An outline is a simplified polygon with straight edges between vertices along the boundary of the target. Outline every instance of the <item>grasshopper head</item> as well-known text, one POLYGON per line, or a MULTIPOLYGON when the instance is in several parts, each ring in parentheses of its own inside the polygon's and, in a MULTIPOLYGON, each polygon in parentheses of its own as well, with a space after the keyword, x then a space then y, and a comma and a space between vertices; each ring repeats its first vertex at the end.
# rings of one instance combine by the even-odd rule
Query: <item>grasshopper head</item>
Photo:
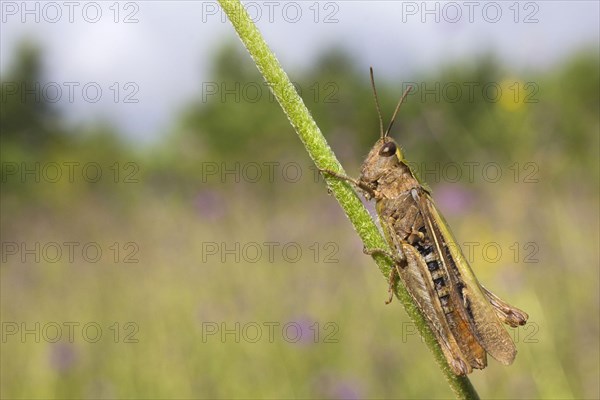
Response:
POLYGON ((367 187, 376 188, 378 180, 386 174, 393 170, 404 161, 404 156, 399 146, 388 136, 400 107, 406 98, 411 89, 410 86, 406 89, 398 103, 388 127, 384 132, 383 125, 377 93, 374 81, 373 69, 370 68, 371 81, 377 110, 380 124, 380 138, 375 144, 371 150, 362 166, 360 180, 365 183, 367 187))
POLYGON ((403 154, 400 148, 395 142, 394 140, 386 136, 377 141, 369 153, 361 168, 361 173, 360 180, 368 184, 373 185, 383 176, 390 171, 398 167, 403 159, 403 154))

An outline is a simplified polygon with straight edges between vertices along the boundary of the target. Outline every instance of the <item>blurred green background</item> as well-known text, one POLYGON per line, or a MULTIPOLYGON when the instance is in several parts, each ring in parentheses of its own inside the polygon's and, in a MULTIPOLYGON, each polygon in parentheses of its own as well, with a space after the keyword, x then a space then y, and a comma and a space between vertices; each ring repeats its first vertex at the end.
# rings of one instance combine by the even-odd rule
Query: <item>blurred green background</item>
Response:
MULTIPOLYGON (((126 140, 109 121, 82 125, 67 124, 61 112, 40 93, 38 102, 20 91, 44 80, 43 50, 33 42, 22 42, 11 68, 2 75, 1 156, 2 160, 1 231, 2 235, 0 393, 1 398, 444 398, 452 396, 435 363, 397 301, 386 307, 387 285, 322 181, 316 178, 310 160, 279 107, 265 91, 256 102, 250 91, 263 80, 238 42, 225 43, 214 50, 211 82, 234 89, 239 96, 201 93, 181 110, 176 121, 160 141, 143 147, 126 140)), ((461 244, 467 245, 474 270, 483 284, 531 316, 527 326, 510 330, 520 351, 513 366, 505 367, 490 358, 488 369, 473 372, 471 380, 483 398, 599 398, 599 387, 599 70, 598 50, 575 51, 547 70, 524 70, 511 67, 491 52, 462 63, 448 63, 398 80, 376 79, 386 122, 407 81, 419 83, 402 110, 392 134, 403 147, 408 158, 433 189, 433 195, 461 244), (474 97, 453 95, 451 89, 469 82, 503 88, 500 96, 474 90, 474 97), (437 96, 424 94, 421 86, 437 89, 437 96)), ((367 71, 357 67, 352 54, 329 48, 309 67, 291 73, 309 109, 349 174, 356 176, 363 158, 377 137, 378 125, 367 71)))

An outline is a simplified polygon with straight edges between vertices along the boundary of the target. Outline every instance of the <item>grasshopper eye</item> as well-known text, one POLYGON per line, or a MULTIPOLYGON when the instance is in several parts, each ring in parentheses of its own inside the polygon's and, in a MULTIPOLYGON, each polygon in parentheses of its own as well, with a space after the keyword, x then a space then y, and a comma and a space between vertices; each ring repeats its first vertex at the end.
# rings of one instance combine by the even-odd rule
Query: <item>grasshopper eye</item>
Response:
POLYGON ((391 142, 390 142, 383 145, 379 152, 379 155, 386 157, 388 157, 393 156, 396 152, 397 149, 395 143, 391 142))

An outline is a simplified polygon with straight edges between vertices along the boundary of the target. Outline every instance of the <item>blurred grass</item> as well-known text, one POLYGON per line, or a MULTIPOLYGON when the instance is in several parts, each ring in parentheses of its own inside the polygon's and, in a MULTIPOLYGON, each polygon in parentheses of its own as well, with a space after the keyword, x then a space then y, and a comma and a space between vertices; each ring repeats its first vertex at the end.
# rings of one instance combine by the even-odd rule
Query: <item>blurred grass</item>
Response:
MULTIPOLYGON (((192 105, 172 134, 157 147, 132 151, 104 127, 82 136, 80 128, 65 135, 60 123, 45 124, 47 111, 17 111, 12 115, 2 114, 2 162, 99 162, 108 173, 110 165, 136 162, 138 183, 115 183, 108 176, 99 182, 23 183, 3 170, 0 223, 3 243, 97 242, 106 253, 99 263, 86 262, 77 252, 75 262, 38 263, 5 254, 0 271, 2 333, 11 321, 32 328, 35 323, 94 322, 103 328, 102 338, 90 344, 76 327, 72 344, 65 333, 57 344, 18 335, 2 338, 0 357, 0 398, 448 398, 449 390, 399 304, 384 305, 388 287, 362 253, 362 245, 322 182, 314 181, 303 153, 275 103, 214 102, 192 105), (298 162, 304 174, 296 184, 276 176, 274 183, 202 179, 205 162, 298 162), (257 263, 205 255, 202 243, 298 243, 304 253, 298 263, 287 262, 276 250, 274 263, 264 255, 257 263), (228 329, 254 322, 263 328, 257 343, 214 335, 202 338, 208 323, 225 324, 228 329), (281 326, 293 322, 302 327, 303 339, 293 344, 282 337, 281 326), (19 133, 27 120, 49 139, 21 140, 19 133), (138 244, 137 263, 123 263, 127 242, 138 244), (136 323, 138 343, 126 343, 126 322, 136 323), (333 242, 336 262, 326 264, 324 245, 333 242), (279 323, 272 344, 268 339, 267 322, 279 323), (122 251, 116 263, 109 247, 117 241, 122 251), (334 323, 336 344, 324 341, 334 323), (310 246, 316 242, 322 248, 316 262, 310 246), (119 322, 117 343, 110 327, 119 322), (319 340, 314 341, 314 323, 319 323, 319 340), (389 334, 401 331, 406 338, 389 334)), ((453 66, 442 68, 438 79, 487 82, 515 76, 538 83, 540 102, 514 108, 488 103, 408 102, 394 134, 414 163, 497 162, 505 173, 497 183, 482 178, 480 169, 471 182, 464 176, 457 183, 428 180, 459 242, 498 243, 504 254, 495 263, 476 250, 473 268, 484 285, 531 315, 529 325, 513 331, 519 352, 514 365, 505 368, 491 358, 487 369, 472 374, 473 384, 484 398, 598 398, 599 351, 598 192, 598 59, 578 53, 563 65, 544 75, 501 70, 485 58, 471 71, 453 66), (537 164, 537 183, 514 182, 510 165, 537 164), (527 264, 528 242, 539 250, 527 264), (521 252, 516 260, 510 247, 516 242, 521 252)), ((343 68, 340 54, 324 58, 305 78, 307 82, 336 82, 340 88, 338 104, 306 101, 351 175, 356 175, 362 158, 375 139, 378 126, 366 74, 343 68)), ((379 85, 384 110, 392 110, 400 83, 379 85)), ((229 80, 259 80, 251 75, 237 76, 237 69, 222 69, 229 80)), ((236 55, 223 50, 228 66, 236 55)))

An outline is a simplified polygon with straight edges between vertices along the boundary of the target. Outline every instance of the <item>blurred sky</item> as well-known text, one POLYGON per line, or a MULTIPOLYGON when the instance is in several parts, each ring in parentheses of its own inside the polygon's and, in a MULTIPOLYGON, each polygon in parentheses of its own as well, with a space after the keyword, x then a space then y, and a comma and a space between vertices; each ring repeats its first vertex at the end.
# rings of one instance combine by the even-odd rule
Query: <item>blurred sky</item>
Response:
MULTIPOLYGON (((182 107, 201 92, 203 82, 210 82, 211 58, 224 41, 238 42, 234 30, 216 3, 195 1, 71 2, 1 1, 0 64, 2 78, 14 59, 16 45, 25 37, 40 43, 45 51, 44 63, 47 75, 40 83, 72 122, 108 120, 135 142, 150 142, 164 134, 172 125, 182 107)), ((317 56, 333 46, 343 47, 351 54, 368 79, 368 66, 373 64, 378 74, 400 80, 409 78, 414 71, 433 70, 447 62, 468 62, 478 54, 493 51, 507 64, 518 69, 547 69, 582 47, 597 48, 599 43, 599 2, 590 1, 478 2, 434 2, 348 1, 244 2, 270 45, 293 80, 294 73, 310 66, 317 56)))

